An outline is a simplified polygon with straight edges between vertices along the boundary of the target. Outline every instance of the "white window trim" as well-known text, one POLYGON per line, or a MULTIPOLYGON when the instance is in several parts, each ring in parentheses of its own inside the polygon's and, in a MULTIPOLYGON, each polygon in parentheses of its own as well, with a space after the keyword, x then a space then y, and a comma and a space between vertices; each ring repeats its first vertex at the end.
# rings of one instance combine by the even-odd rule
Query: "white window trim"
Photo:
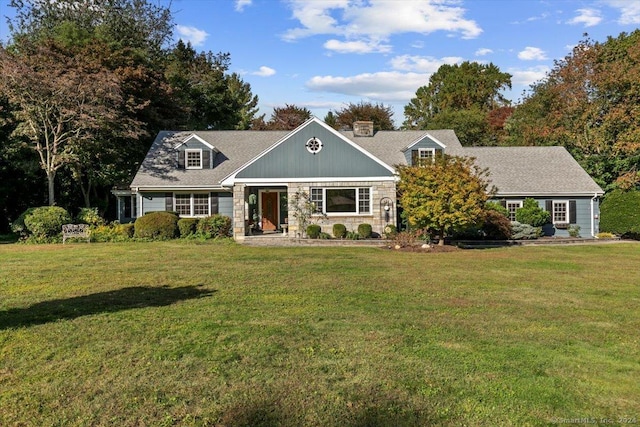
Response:
POLYGON ((189 214, 179 214, 180 217, 191 218, 207 217, 211 215, 211 193, 174 193, 173 198, 173 204, 174 210, 178 211, 177 210, 176 200, 176 196, 182 196, 189 195, 190 202, 189 207, 189 214), (206 194, 207 198, 207 214, 202 214, 194 215, 195 209, 194 195, 204 195, 206 194))
POLYGON ((569 200, 552 200, 552 213, 551 211, 552 219, 552 223, 555 224, 569 224, 570 220, 570 213, 569 211, 570 207, 569 200), (555 216, 555 210, 556 204, 564 204, 565 206, 565 217, 566 217, 565 221, 556 221, 555 216))
POLYGON ((435 159, 436 152, 436 148, 418 148, 418 159, 429 159, 427 158, 435 159), (431 153, 431 156, 423 156, 423 153, 427 153, 427 152, 431 153))
POLYGON ((372 197, 373 191, 371 187, 366 187, 356 186, 352 187, 314 187, 310 188, 309 192, 314 189, 320 189, 322 194, 322 204, 323 208, 321 213, 315 214, 317 215, 336 216, 334 217, 345 216, 370 216, 373 214, 372 197), (327 212, 326 193, 327 190, 355 190, 355 195, 356 197, 355 202, 356 212, 327 212), (369 189, 369 212, 360 212, 360 189, 369 189))
POLYGON ((516 209, 514 212, 514 217, 513 221, 515 221, 515 212, 519 209, 523 207, 523 200, 506 200, 506 207, 510 220, 511 218, 510 216, 511 214, 509 210, 509 205, 517 205, 516 209))
POLYGON ((203 169, 203 156, 202 149, 185 149, 185 169, 203 169), (199 155, 199 166, 189 166, 189 153, 198 153, 199 155))

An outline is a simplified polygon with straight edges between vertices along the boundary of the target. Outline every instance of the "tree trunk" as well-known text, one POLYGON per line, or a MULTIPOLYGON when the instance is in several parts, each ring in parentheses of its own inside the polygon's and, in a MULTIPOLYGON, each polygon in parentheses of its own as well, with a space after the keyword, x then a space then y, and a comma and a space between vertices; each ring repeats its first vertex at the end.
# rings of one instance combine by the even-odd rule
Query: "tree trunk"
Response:
POLYGON ((439 240, 438 245, 440 246, 444 246, 445 240, 445 234, 444 229, 441 229, 439 235, 439 240))
POLYGON ((55 195, 54 191, 55 181, 55 175, 56 175, 55 171, 49 171, 48 173, 47 171, 48 191, 48 200, 49 206, 54 206, 55 204, 55 195))

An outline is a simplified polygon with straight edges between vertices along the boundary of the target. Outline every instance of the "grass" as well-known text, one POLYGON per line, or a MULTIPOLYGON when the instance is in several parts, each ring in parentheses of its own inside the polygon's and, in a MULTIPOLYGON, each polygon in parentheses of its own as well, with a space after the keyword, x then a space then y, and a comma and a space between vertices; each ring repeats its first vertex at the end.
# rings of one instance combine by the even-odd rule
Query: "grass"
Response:
POLYGON ((146 243, 0 246, 0 426, 182 426, 219 425, 228 426, 545 425, 585 419, 621 424, 625 417, 637 423, 640 416, 640 339, 640 245, 624 244, 560 247, 527 247, 428 254, 399 252, 369 248, 254 248, 228 244, 146 243))

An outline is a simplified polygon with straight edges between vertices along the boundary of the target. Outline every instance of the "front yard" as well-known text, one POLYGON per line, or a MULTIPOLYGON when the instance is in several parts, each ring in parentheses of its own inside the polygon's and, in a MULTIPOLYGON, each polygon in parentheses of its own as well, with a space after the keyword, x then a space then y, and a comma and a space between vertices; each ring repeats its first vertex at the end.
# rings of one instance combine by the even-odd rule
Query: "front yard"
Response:
POLYGON ((95 426, 222 425, 226 426, 549 425, 584 419, 604 423, 640 422, 640 268, 640 244, 624 244, 466 250, 444 253, 411 253, 374 248, 328 247, 263 248, 230 244, 173 241, 148 243, 38 245, 0 244, 0 426, 95 426))

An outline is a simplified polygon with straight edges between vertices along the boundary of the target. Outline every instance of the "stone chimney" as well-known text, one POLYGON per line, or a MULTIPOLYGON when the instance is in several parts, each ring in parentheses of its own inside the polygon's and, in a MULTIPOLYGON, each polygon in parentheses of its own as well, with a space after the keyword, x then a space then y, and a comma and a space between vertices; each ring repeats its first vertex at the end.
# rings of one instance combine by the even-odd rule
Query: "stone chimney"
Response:
POLYGON ((374 134, 374 121, 357 121, 353 123, 353 133, 355 137, 372 137, 374 134))

